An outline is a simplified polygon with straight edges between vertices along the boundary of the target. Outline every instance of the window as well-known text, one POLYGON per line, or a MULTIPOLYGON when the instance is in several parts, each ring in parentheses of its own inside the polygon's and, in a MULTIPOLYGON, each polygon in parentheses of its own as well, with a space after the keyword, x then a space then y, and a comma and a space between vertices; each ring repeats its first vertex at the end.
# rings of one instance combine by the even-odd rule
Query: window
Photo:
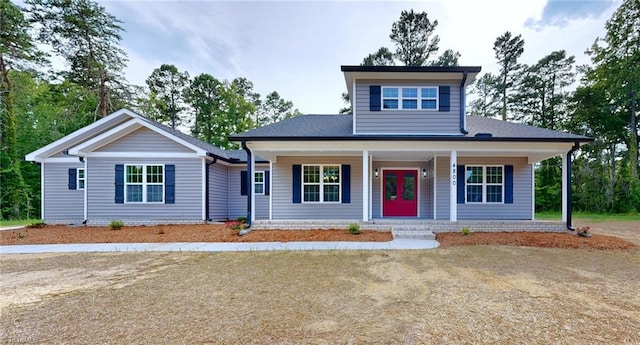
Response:
POLYGON ((80 190, 84 190, 85 188, 85 180, 86 182, 85 175, 85 169, 83 168, 78 168, 77 171, 77 189, 80 190))
POLYGON ((303 168, 303 202, 340 202, 341 186, 340 165, 305 165, 303 168))
POLYGON ((265 189, 264 191, 265 186, 264 173, 263 171, 256 171, 254 175, 254 193, 257 195, 264 195, 265 193, 265 189))
POLYGON ((467 166, 465 179, 466 189, 466 203, 503 203, 503 193, 504 189, 503 182, 503 166, 467 166))
POLYGON ((164 165, 125 165, 125 202, 130 203, 164 203, 164 165))
POLYGON ((409 110, 413 109, 420 110, 438 110, 438 87, 382 87, 382 109, 399 110, 409 110))

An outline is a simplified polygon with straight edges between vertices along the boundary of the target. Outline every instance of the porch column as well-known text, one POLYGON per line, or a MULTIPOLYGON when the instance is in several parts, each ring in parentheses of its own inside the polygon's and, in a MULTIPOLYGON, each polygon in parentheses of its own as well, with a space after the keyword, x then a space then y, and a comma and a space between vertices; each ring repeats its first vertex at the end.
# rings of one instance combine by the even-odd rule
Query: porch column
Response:
POLYGON ((251 220, 252 224, 255 220, 255 191, 254 187, 255 179, 255 154, 250 155, 250 168, 248 174, 250 181, 248 185, 250 189, 249 194, 250 192, 251 198, 250 197, 251 202, 251 220))
POLYGON ((567 194, 568 188, 567 180, 568 172, 568 161, 566 155, 562 155, 562 211, 562 221, 566 223, 567 219, 567 204, 568 206, 567 200, 568 192, 567 194))
POLYGON ((362 220, 365 222, 369 220, 369 163, 369 159, 368 150, 363 150, 362 159, 362 220))
POLYGON ((451 151, 450 156, 450 221, 457 221, 457 151, 451 151))

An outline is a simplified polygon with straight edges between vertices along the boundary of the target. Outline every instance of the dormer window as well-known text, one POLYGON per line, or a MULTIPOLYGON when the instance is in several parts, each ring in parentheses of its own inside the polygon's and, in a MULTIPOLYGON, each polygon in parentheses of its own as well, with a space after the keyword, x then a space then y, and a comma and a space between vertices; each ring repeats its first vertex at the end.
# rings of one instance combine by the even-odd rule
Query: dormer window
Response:
POLYGON ((382 109, 391 110, 438 110, 438 87, 382 87, 382 109))

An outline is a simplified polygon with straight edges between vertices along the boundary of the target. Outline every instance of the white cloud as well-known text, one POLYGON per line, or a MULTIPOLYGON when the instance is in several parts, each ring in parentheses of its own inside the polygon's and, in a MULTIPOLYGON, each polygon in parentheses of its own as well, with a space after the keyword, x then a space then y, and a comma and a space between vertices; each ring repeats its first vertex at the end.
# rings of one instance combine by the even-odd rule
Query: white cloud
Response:
POLYGON ((461 65, 481 65, 484 71, 496 71, 493 53, 493 43, 496 37, 508 30, 515 34, 522 34, 525 41, 524 63, 533 63, 554 50, 565 49, 581 63, 589 61, 582 53, 603 30, 604 24, 616 6, 611 7, 598 16, 592 15, 581 18, 569 18, 563 27, 543 26, 535 28, 526 25, 527 21, 542 19, 548 4, 545 0, 510 1, 502 0, 476 1, 448 0, 450 1, 406 2, 220 2, 214 1, 174 2, 105 2, 107 9, 125 22, 124 45, 130 60, 126 75, 131 82, 142 85, 151 71, 163 63, 171 63, 193 75, 208 73, 220 79, 247 77, 262 95, 275 90, 305 113, 335 113, 343 106, 339 95, 346 89, 339 65, 360 63, 363 57, 383 46, 393 48, 389 38, 391 24, 398 19, 402 10, 413 8, 417 11, 428 11, 430 19, 440 21, 436 33, 441 36, 440 52, 450 48, 461 52, 461 65))

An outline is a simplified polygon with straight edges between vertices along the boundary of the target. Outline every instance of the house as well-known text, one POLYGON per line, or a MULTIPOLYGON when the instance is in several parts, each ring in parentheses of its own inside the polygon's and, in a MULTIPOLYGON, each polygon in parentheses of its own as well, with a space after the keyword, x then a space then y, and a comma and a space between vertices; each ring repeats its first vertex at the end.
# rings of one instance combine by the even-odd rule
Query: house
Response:
POLYGON ((353 107, 353 115, 304 115, 231 136, 244 149, 232 151, 221 150, 127 110, 122 110, 30 154, 25 159, 40 162, 42 170, 43 219, 48 222, 103 224, 115 219, 130 223, 198 222, 247 216, 254 223, 303 220, 357 220, 368 223, 389 219, 393 220, 442 221, 453 224, 464 221, 534 221, 534 164, 557 155, 563 157, 563 223, 571 226, 570 154, 592 138, 465 114, 465 91, 480 71, 480 67, 409 67, 341 66, 353 107))

